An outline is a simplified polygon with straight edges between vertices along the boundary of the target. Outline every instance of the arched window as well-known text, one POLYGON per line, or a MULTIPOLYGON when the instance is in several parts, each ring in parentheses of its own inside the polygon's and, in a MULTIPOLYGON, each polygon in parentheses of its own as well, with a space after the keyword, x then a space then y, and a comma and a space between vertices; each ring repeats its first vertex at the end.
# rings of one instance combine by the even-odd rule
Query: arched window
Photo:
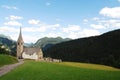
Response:
POLYGON ((19 41, 18 44, 19 46, 19 41))

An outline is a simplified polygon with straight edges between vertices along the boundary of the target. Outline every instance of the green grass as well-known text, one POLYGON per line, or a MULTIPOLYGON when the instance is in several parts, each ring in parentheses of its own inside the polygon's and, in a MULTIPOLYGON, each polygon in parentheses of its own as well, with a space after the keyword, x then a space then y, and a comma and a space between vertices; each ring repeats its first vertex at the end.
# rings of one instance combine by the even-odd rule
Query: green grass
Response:
POLYGON ((70 62, 63 62, 59 64, 64 65, 66 65, 76 67, 82 68, 89 69, 101 70, 105 70, 106 72, 106 70, 111 71, 120 71, 120 69, 115 68, 113 67, 102 65, 94 64, 84 63, 70 62))
POLYGON ((16 63, 17 61, 18 60, 14 57, 9 55, 0 55, 0 67, 4 65, 16 63))
POLYGON ((18 67, 12 71, 5 75, 1 77, 0 76, 0 80, 120 80, 120 70, 118 69, 113 68, 105 66, 96 65, 97 67, 100 66, 99 68, 91 68, 92 64, 86 64, 85 66, 85 63, 83 68, 83 64, 81 68, 81 64, 77 63, 65 62, 60 63, 56 63, 42 62, 30 61, 26 60, 24 64, 18 67), (87 68, 85 67, 88 66, 87 68), (107 69, 108 68, 110 69, 107 69))

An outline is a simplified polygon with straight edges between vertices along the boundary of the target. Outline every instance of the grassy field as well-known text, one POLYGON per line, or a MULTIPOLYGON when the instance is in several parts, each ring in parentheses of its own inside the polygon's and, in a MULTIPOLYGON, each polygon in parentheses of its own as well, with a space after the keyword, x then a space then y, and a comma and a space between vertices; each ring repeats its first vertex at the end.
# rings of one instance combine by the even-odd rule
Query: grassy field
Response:
POLYGON ((82 63, 68 62, 61 62, 63 63, 59 63, 61 64, 70 66, 82 68, 89 69, 101 70, 105 70, 106 72, 106 70, 111 71, 116 71, 120 70, 120 69, 119 69, 112 67, 103 65, 93 64, 86 63, 82 63))
POLYGON ((17 59, 14 57, 7 55, 0 55, 0 67, 7 64, 12 64, 17 62, 17 59))
POLYGON ((0 76, 0 80, 120 80, 120 70, 114 68, 101 65, 97 65, 78 63, 67 62, 57 63, 40 62, 32 61, 25 61, 25 63, 7 74, 1 77, 0 76))

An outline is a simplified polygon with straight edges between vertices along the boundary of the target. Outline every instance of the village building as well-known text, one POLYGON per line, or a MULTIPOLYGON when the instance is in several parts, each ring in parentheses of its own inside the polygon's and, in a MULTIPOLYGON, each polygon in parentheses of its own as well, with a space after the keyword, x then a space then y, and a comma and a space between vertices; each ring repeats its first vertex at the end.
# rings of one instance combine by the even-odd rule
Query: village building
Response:
POLYGON ((17 58, 20 59, 28 59, 41 60, 43 59, 43 54, 41 48, 35 47, 28 48, 24 47, 24 42, 22 36, 21 27, 20 30, 19 36, 17 42, 17 58))

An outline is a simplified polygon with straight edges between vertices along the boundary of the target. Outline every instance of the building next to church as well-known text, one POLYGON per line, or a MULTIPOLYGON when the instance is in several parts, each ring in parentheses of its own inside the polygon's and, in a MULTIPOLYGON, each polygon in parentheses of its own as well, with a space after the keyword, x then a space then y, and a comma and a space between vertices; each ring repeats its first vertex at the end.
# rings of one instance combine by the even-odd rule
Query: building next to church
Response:
POLYGON ((24 47, 24 42, 22 36, 21 27, 20 30, 19 36, 17 42, 17 58, 20 59, 28 59, 41 60, 43 59, 43 54, 41 48, 35 47, 28 48, 24 47))

